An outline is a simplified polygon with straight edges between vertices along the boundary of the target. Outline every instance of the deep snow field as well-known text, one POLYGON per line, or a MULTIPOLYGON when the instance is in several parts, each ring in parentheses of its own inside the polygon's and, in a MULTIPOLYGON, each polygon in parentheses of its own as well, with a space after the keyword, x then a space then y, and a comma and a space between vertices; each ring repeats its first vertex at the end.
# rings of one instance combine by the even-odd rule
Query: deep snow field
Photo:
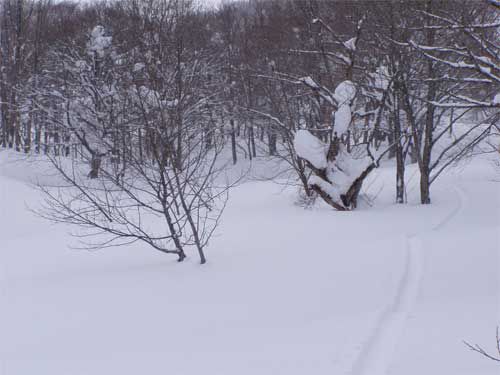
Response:
POLYGON ((366 185, 366 193, 377 197, 372 207, 366 204, 356 212, 340 213, 320 204, 307 210, 295 204, 297 191, 272 182, 249 181, 234 189, 217 235, 207 250, 208 264, 201 266, 194 255, 183 264, 142 244, 96 251, 75 250, 76 239, 68 235, 72 228, 49 223, 31 213, 39 204, 42 194, 29 185, 44 168, 0 151, 0 374, 5 375, 202 375, 344 375, 498 375, 499 365, 468 350, 462 340, 476 343, 493 352, 495 348, 495 329, 500 323, 500 187, 500 177, 490 161, 480 157, 450 171, 432 187, 432 206, 418 206, 418 177, 413 166, 408 168, 409 204, 394 205, 394 168, 380 168, 366 185))

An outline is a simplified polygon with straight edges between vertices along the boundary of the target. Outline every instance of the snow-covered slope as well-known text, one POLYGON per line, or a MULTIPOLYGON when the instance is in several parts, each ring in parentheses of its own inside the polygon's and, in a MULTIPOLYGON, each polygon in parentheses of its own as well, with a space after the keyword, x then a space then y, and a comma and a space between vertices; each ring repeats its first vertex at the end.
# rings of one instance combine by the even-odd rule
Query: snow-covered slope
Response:
POLYGON ((194 259, 183 264, 140 245, 96 251, 73 250, 67 246, 76 243, 65 226, 54 226, 33 215, 29 208, 36 208, 41 196, 27 184, 30 176, 38 175, 41 167, 23 161, 12 163, 12 155, 3 153, 0 157, 0 370, 1 375, 132 374, 226 375, 263 374, 373 374, 498 374, 498 366, 468 351, 461 340, 470 340, 493 350, 495 326, 500 323, 499 294, 500 247, 499 188, 489 163, 480 159, 443 177, 433 191, 434 204, 425 208, 413 203, 416 199, 416 176, 410 181, 410 204, 403 206, 392 205, 394 177, 390 169, 378 171, 367 186, 378 198, 374 207, 341 214, 324 207, 304 209, 293 204, 297 193, 269 182, 247 182, 234 190, 222 225, 208 251, 209 263, 201 267, 194 259))

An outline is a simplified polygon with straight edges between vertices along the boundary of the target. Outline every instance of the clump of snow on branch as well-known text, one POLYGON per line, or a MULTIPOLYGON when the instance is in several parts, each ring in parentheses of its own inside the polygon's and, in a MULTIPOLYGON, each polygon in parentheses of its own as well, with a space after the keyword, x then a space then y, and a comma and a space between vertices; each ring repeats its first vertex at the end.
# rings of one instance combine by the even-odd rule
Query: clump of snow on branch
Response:
POLYGON ((352 51, 355 51, 356 49, 357 38, 355 37, 350 39, 345 42, 344 41, 344 45, 348 50, 352 51))
POLYGON ((352 102, 356 95, 356 88, 353 82, 352 82, 348 80, 341 82, 336 88, 334 94, 336 99, 339 104, 339 106, 346 104, 348 105, 352 102))
POLYGON ((389 86, 390 83, 389 78, 389 72, 387 67, 385 66, 379 66, 374 73, 371 73, 370 75, 373 82, 373 87, 379 91, 381 92, 386 91, 389 86))
POLYGON ((303 77, 298 80, 302 82, 306 85, 307 86, 309 86, 311 88, 318 89, 319 87, 319 85, 309 76, 305 77, 303 77))
POLYGON ((311 175, 308 181, 311 186, 315 185, 317 186, 323 191, 332 199, 335 201, 340 201, 340 196, 342 193, 341 187, 337 184, 326 181, 318 176, 314 175, 311 175))
POLYGON ((87 62, 84 60, 76 60, 74 64, 77 69, 80 70, 85 70, 88 66, 87 62))
POLYGON ((140 86, 138 89, 138 99, 142 100, 146 106, 147 110, 166 109, 171 109, 177 106, 179 100, 175 99, 170 100, 168 99, 162 99, 160 94, 155 90, 149 88, 145 86, 140 86))
POLYGON ((143 63, 136 63, 133 68, 133 72, 137 72, 143 70, 145 68, 145 64, 143 63))
POLYGON ((89 52, 97 54, 97 56, 102 58, 104 55, 104 51, 111 46, 112 40, 112 36, 105 36, 105 30, 103 26, 99 25, 94 27, 91 33, 90 40, 88 46, 89 52))
POLYGON ((353 185, 355 181, 373 162, 371 158, 361 152, 352 154, 348 153, 345 149, 342 149, 334 162, 328 162, 326 168, 325 168, 328 181, 319 176, 315 175, 310 176, 308 183, 317 186, 335 201, 341 201, 341 195, 346 193, 349 188, 353 185))
POLYGON ((343 105, 338 108, 338 110, 334 113, 335 125, 335 131, 336 131, 338 135, 345 133, 348 129, 352 119, 351 110, 351 109, 349 105, 343 105))
POLYGON ((335 128, 334 128, 338 135, 345 133, 347 131, 352 120, 352 111, 351 106, 354 99, 356 95, 356 87, 351 81, 347 80, 340 83, 337 87, 334 93, 336 99, 339 105, 337 110, 334 114, 335 128))
POLYGON ((493 104, 496 105, 500 104, 500 92, 496 94, 493 100, 493 104))
POLYGON ((323 169, 327 167, 327 158, 326 158, 328 146, 319 139, 310 133, 308 130, 303 129, 296 132, 294 140, 294 147, 297 154, 301 158, 306 160, 317 169, 323 169))
POLYGON ((349 153, 343 148, 338 154, 333 167, 327 170, 327 177, 337 186, 340 191, 345 192, 364 171, 373 163, 372 159, 365 154, 361 148, 350 153, 349 153))

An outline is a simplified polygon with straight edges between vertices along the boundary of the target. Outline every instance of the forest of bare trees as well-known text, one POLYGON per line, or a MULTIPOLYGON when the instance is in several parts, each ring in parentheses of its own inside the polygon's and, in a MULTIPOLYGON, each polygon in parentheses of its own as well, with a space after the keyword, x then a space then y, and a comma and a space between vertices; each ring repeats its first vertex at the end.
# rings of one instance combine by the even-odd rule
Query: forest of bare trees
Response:
POLYGON ((498 138, 491 138, 492 150, 477 149, 483 140, 500 132, 500 5, 494 0, 397 0, 375 1, 259 0, 228 2, 214 9, 192 0, 134 0, 93 2, 2 0, 0 12, 0 147, 21 153, 46 155, 64 182, 55 190, 46 186, 47 210, 43 213, 53 220, 74 223, 106 236, 88 246, 104 247, 139 241, 184 260, 186 246, 197 247, 201 262, 205 263, 204 249, 221 216, 232 182, 223 176, 230 167, 256 158, 277 160, 310 202, 318 197, 338 211, 355 210, 364 179, 383 162, 394 159, 396 203, 406 203, 405 165, 418 164, 421 204, 431 203, 433 183, 449 166, 475 152, 498 152, 498 138), (167 231, 142 225, 150 217, 161 218, 167 231))

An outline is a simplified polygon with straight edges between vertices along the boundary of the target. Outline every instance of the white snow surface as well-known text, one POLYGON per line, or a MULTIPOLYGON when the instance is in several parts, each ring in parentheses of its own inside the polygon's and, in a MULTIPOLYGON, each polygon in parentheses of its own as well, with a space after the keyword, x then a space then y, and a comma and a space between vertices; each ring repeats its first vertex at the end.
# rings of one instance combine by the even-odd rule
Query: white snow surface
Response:
POLYGON ((328 146, 318 138, 305 129, 301 129, 296 132, 294 140, 294 148, 298 156, 304 159, 309 161, 315 168, 321 169, 326 168, 327 164, 327 157, 328 146))
POLYGON ((38 207, 42 195, 29 184, 35 178, 54 181, 42 164, 16 160, 15 154, 0 153, 0 375, 63 375, 74 374, 277 375, 331 374, 360 375, 498 375, 498 365, 467 350, 462 339, 494 352, 495 328, 499 323, 500 190, 491 161, 479 158, 442 176, 432 187, 433 205, 418 206, 418 180, 415 165, 407 168, 409 204, 393 205, 394 167, 379 169, 371 175, 363 194, 378 195, 374 207, 362 207, 356 212, 339 213, 320 205, 307 210, 295 205, 296 191, 271 182, 248 182, 234 189, 221 226, 208 251, 209 263, 201 267, 192 251, 184 264, 140 244, 96 251, 74 250, 68 246, 77 244, 65 225, 53 225, 34 215, 29 209, 38 207))

